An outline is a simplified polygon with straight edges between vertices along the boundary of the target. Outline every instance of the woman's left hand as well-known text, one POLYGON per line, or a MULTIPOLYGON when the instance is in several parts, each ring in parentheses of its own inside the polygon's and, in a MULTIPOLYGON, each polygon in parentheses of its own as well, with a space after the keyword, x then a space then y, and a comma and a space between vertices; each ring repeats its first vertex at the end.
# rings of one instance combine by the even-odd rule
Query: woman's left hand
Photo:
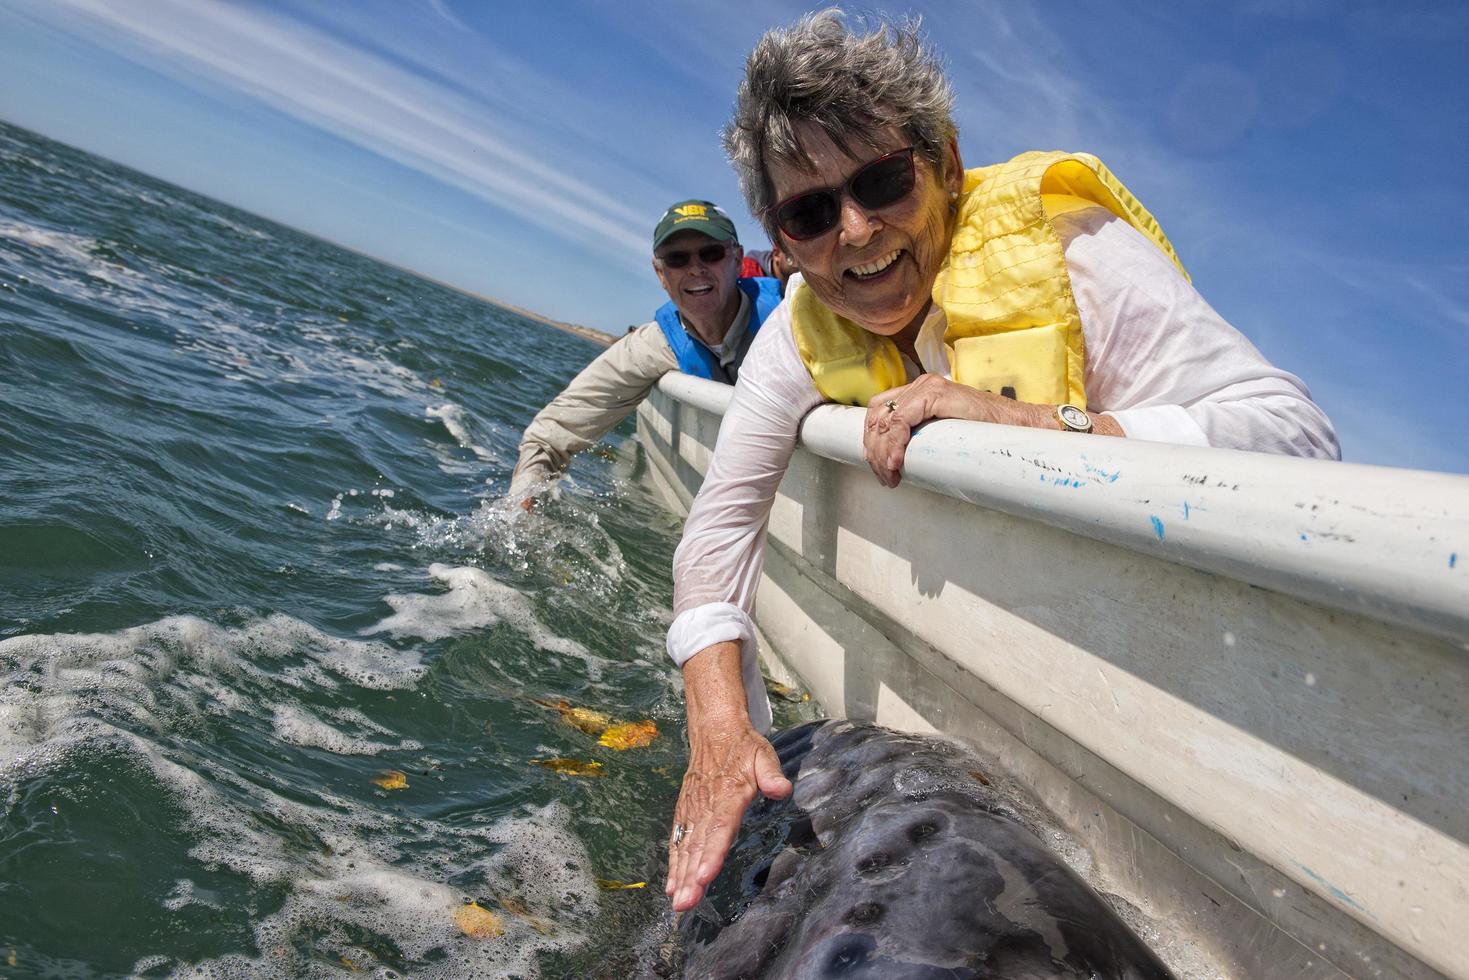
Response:
POLYGON ((883 485, 892 489, 899 484, 907 446, 914 428, 930 419, 951 418, 1044 428, 1055 428, 1054 407, 1023 402, 955 383, 935 374, 924 374, 912 383, 883 392, 870 401, 864 428, 864 458, 883 485))

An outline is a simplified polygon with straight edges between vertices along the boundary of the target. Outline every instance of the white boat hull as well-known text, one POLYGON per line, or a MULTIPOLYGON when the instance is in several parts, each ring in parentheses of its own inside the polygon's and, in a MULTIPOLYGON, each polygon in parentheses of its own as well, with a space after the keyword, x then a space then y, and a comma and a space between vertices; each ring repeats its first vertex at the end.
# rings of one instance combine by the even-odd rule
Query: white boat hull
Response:
MULTIPOLYGON (((756 617, 771 650, 833 714, 964 737, 1001 756, 1085 845, 1126 898, 1187 930, 1233 976, 1469 977, 1469 721, 1469 478, 953 422, 932 424, 914 437, 902 487, 885 491, 860 462, 860 411, 827 406, 812 413, 773 510, 756 617)), ((708 465, 729 388, 670 374, 639 411, 638 435, 672 506, 686 511, 708 465)))

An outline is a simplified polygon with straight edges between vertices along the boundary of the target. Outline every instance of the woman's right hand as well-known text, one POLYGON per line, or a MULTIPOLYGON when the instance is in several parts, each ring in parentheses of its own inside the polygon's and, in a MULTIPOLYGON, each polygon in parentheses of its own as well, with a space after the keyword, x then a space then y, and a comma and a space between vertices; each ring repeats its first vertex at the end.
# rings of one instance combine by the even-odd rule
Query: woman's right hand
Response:
POLYGON ((745 811, 758 792, 770 798, 783 798, 792 792, 792 784, 784 775, 773 747, 750 723, 741 676, 740 645, 727 641, 706 648, 683 665, 690 758, 675 812, 674 828, 670 836, 669 872, 665 890, 676 913, 695 907, 722 866, 745 811))

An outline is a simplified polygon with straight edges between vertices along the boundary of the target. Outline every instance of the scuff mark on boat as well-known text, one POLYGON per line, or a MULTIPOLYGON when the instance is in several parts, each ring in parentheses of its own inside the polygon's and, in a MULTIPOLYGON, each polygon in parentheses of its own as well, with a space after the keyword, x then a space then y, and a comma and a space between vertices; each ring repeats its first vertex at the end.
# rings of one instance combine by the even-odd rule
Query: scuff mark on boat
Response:
POLYGON ((1110 483, 1115 483, 1121 475, 1120 470, 1110 472, 1088 462, 1083 457, 1083 465, 1085 470, 1101 482, 1110 483))
POLYGON ((1164 524, 1158 516, 1152 514, 1151 523, 1158 540, 1163 541, 1165 537, 1165 531, 1164 524))
POLYGON ((1112 688, 1106 674, 1099 668, 1097 668, 1097 674, 1112 701, 1113 707, 1115 712, 1120 715, 1122 711, 1119 701, 1115 692, 1112 688))
POLYGON ((1297 866, 1312 879, 1324 887, 1333 898, 1354 908, 1374 918, 1372 913, 1352 898, 1348 893, 1333 885, 1318 873, 1306 866, 1297 862, 1297 866))

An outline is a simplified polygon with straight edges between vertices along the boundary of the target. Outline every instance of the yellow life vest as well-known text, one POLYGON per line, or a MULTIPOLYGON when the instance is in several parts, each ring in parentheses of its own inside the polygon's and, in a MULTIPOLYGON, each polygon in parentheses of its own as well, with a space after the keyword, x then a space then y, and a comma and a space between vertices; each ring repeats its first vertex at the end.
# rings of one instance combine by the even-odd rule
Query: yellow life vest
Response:
MULTIPOLYGON (((1032 151, 1000 164, 967 170, 950 248, 935 280, 931 298, 945 311, 952 377, 958 383, 1041 404, 1071 403, 1085 408, 1085 345, 1079 313, 1072 293, 1062 246, 1051 219, 1068 212, 1099 204, 1130 223, 1187 274, 1155 219, 1093 155, 1032 151)), ((792 297, 792 326, 798 350, 821 394, 829 401, 865 406, 878 394, 908 381, 896 344, 831 312, 804 283, 792 297)))

